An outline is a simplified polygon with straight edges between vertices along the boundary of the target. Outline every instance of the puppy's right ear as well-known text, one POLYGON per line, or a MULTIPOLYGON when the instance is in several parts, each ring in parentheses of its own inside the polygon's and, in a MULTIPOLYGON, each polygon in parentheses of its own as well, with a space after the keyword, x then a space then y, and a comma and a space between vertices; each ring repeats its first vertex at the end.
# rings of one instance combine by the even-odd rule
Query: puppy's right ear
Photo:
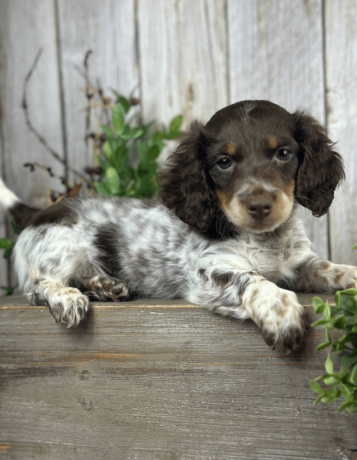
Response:
POLYGON ((208 144, 208 139, 203 126, 196 121, 191 127, 188 137, 181 143, 173 154, 168 159, 162 171, 159 176, 160 188, 160 195, 164 204, 176 214, 181 220, 205 233, 208 232, 211 223, 216 215, 217 209, 216 197, 212 180, 208 174, 206 160, 206 151, 208 144))

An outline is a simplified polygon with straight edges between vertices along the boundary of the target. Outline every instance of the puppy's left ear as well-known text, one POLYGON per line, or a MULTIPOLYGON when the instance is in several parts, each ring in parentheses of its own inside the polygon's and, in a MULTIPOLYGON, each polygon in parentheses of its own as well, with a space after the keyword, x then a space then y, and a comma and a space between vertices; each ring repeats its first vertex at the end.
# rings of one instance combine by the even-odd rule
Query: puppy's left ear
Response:
POLYGON ((320 217, 326 213, 331 204, 334 197, 334 192, 341 181, 345 179, 344 167, 340 154, 332 150, 334 144, 327 136, 323 127, 313 118, 301 112, 297 111, 292 116, 293 127, 295 138, 300 146, 299 158, 300 162, 296 183, 296 198, 299 203, 310 210, 314 216, 320 217))
POLYGON ((217 213, 217 209, 216 197, 213 184, 207 170, 206 151, 208 143, 208 139, 204 127, 196 122, 192 126, 188 137, 179 145, 177 149, 168 159, 164 167, 159 176, 160 188, 160 195, 164 204, 176 214, 181 220, 205 233, 209 232, 210 227, 217 213))

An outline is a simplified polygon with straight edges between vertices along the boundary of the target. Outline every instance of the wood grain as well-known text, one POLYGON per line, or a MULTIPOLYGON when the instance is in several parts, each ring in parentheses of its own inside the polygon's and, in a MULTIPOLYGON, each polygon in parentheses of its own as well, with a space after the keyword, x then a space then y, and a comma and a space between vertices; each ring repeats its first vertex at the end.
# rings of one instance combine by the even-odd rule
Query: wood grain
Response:
MULTIPOLYGON (((85 143, 86 127, 86 115, 83 109, 87 106, 87 100, 85 96, 85 81, 78 68, 83 72, 83 63, 85 55, 88 50, 93 50, 89 60, 89 76, 94 85, 100 85, 106 95, 115 97, 110 91, 110 87, 128 97, 134 89, 138 90, 139 85, 135 41, 135 19, 134 0, 104 0, 99 2, 95 0, 60 0, 58 4, 59 33, 61 44, 61 60, 64 89, 65 121, 67 137, 68 159, 68 165, 83 173, 85 167, 93 165, 94 161, 92 149, 90 142, 85 143)), ((95 132, 100 123, 94 112, 91 122, 91 129, 95 132)), ((74 177, 70 172, 69 176, 72 181, 74 177)))
MULTIPOLYGON (((269 100, 293 112, 298 109, 305 110, 321 123, 325 124, 322 13, 320 0, 292 0, 283 4, 280 0, 227 0, 227 9, 229 58, 230 103, 250 99, 260 99, 269 100)), ((308 236, 313 243, 320 257, 328 258, 328 241, 327 218, 314 218, 308 210, 301 208, 301 215, 305 224, 308 236)))
MULTIPOLYGON (((314 349, 324 336, 322 329, 310 331, 300 352, 292 355, 280 355, 265 345, 258 329, 253 323, 225 319, 182 301, 139 300, 120 304, 94 304, 86 321, 73 331, 52 322, 46 307, 26 307, 23 297, 0 301, 0 384, 1 394, 0 417, 0 453, 4 459, 34 458, 41 459, 113 458, 146 460, 259 459, 340 459, 342 449, 356 449, 356 418, 345 413, 335 413, 336 405, 320 405, 313 408, 314 393, 309 388, 309 380, 323 372, 324 352, 315 353, 314 349)), ((312 295, 303 295, 300 302, 311 304, 312 295)))
POLYGON ((356 221, 357 209, 356 198, 357 190, 356 186, 357 168, 356 153, 357 131, 357 91, 356 87, 357 61, 357 4, 353 1, 327 1, 325 11, 326 49, 326 74, 328 113, 328 129, 330 137, 337 142, 336 148, 343 156, 346 168, 347 179, 336 193, 334 202, 331 208, 330 224, 331 232, 331 251, 333 259, 340 263, 346 263, 357 265, 357 252, 350 250, 357 242, 357 228, 356 221))
MULTIPOLYGON (((62 190, 62 185, 58 179, 51 179, 46 171, 38 170, 32 173, 23 167, 24 162, 37 162, 51 167, 54 173, 60 175, 64 175, 64 166, 53 158, 26 125, 22 102, 24 80, 32 65, 39 50, 43 50, 41 57, 28 85, 27 103, 31 121, 36 129, 57 152, 63 158, 61 123, 56 46, 56 37, 53 1, 36 0, 29 2, 25 0, 16 0, 12 1, 0 0, 0 40, 1 44, 0 59, 0 77, 2 148, 3 167, 0 172, 5 181, 20 198, 32 206, 44 207, 47 203, 47 189, 62 190)), ((13 273, 10 280, 12 285, 16 285, 16 278, 13 273)), ((14 239, 14 234, 8 230, 8 236, 14 239)), ((9 283, 3 278, 4 285, 9 283)), ((0 230, 4 235, 4 226, 0 230)))
MULTIPOLYGON (((150 2, 138 0, 138 17, 141 94, 143 102, 143 117, 147 122, 154 118, 160 123, 167 125, 173 117, 182 114, 184 118, 183 128, 187 129, 192 121, 197 120, 206 123, 216 111, 226 106, 228 102, 225 12, 225 0, 200 0, 193 2, 189 0, 176 1, 172 0, 154 0, 150 2)), ((170 148, 165 150, 161 156, 162 162, 173 148, 172 143, 170 148)))

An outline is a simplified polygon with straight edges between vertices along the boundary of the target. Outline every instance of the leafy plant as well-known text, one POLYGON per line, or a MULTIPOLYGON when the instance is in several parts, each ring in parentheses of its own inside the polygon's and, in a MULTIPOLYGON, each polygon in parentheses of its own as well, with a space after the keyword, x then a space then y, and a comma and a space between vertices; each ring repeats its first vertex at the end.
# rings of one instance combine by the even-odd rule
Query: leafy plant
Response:
MULTIPOLYGON (((3 249, 4 251, 3 257, 7 259, 11 256, 12 251, 15 245, 15 242, 5 238, 0 238, 0 249, 3 249)), ((5 287, 1 286, 1 289, 5 291, 5 295, 10 295, 14 292, 12 287, 5 287)), ((11 220, 11 225, 15 234, 19 234, 19 230, 15 223, 11 220)))
POLYGON ((141 124, 139 118, 129 120, 127 116, 130 106, 129 101, 123 97, 118 95, 118 101, 112 112, 112 126, 100 125, 104 132, 106 139, 103 145, 101 156, 97 159, 102 169, 102 180, 94 183, 94 187, 99 194, 140 198, 152 198, 156 193, 158 188, 156 177, 159 167, 157 159, 165 144, 165 140, 174 139, 181 135, 182 116, 178 116, 171 121, 168 130, 164 126, 161 130, 151 131, 154 121, 147 124, 141 124), (134 157, 138 157, 138 166, 132 166, 134 157))
POLYGON ((331 353, 336 353, 347 351, 341 358, 341 364, 339 372, 334 372, 334 365, 330 355, 328 355, 325 364, 326 373, 310 381, 310 387, 319 395, 314 402, 314 406, 320 402, 325 403, 331 403, 343 396, 344 402, 339 406, 338 411, 345 410, 351 413, 357 413, 357 298, 357 282, 356 288, 348 289, 336 292, 335 297, 336 307, 331 307, 328 302, 324 303, 320 297, 314 297, 313 304, 315 313, 323 313, 323 317, 311 325, 314 326, 325 325, 325 337, 326 341, 320 344, 316 349, 318 351, 326 348, 331 347, 331 353), (335 330, 340 332, 338 338, 334 341, 329 332, 335 330), (316 381, 323 381, 326 386, 326 389, 320 386, 316 381))

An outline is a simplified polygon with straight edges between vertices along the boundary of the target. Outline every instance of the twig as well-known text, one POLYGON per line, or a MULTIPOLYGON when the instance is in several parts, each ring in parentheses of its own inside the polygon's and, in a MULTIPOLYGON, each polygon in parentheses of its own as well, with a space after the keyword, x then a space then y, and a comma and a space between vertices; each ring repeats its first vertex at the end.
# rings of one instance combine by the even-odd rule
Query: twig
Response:
MULTIPOLYGON (((36 137, 39 141, 54 158, 62 164, 66 165, 65 160, 50 146, 46 140, 37 130, 33 125, 30 119, 28 106, 27 99, 27 88, 31 77, 34 71, 41 56, 42 52, 42 47, 38 52, 32 65, 24 80, 23 90, 22 107, 24 111, 26 123, 28 128, 36 137)), ((86 180, 81 173, 73 168, 69 167, 68 168, 73 174, 86 180)))

